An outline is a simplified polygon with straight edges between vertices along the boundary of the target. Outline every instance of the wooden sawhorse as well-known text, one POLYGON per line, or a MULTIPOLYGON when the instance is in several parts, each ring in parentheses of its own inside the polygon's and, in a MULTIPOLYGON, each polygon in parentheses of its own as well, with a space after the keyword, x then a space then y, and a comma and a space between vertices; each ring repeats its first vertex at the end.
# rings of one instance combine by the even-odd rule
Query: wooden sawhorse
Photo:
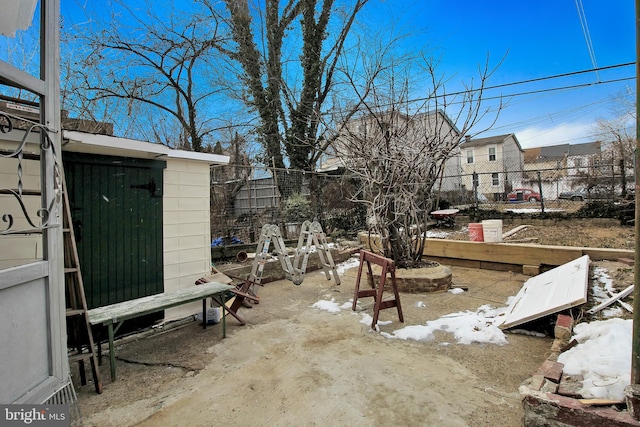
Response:
POLYGON ((380 310, 388 308, 396 307, 400 322, 404 323, 403 315, 397 286, 395 276, 395 264, 392 260, 365 250, 360 250, 360 260, 353 301, 351 309, 355 312, 358 298, 363 297, 373 297, 375 301, 373 317, 371 328, 376 329, 380 310), (394 299, 383 301, 383 296, 385 281, 388 273, 391 275, 391 285, 394 295, 394 299), (360 284, 363 266, 366 262, 368 273, 368 282, 372 289, 360 290, 360 284), (377 289, 374 281, 371 263, 382 266, 380 280, 377 289))

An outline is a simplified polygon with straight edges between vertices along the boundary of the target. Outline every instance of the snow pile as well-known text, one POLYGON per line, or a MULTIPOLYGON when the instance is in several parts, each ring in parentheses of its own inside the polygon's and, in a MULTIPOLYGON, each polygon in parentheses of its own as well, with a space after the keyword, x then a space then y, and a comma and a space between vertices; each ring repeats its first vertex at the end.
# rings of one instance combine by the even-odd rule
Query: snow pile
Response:
MULTIPOLYGON (((606 269, 601 267, 594 267, 591 278, 592 286, 591 288, 592 292, 592 297, 596 304, 595 305, 599 304, 609 299, 616 291, 613 286, 613 281, 608 274, 606 269)), ((601 313, 604 318, 615 318, 620 317, 626 312, 618 305, 603 309, 601 313)))
POLYGON ((433 230, 428 230, 426 233, 426 237, 429 238, 436 238, 445 239, 452 233, 447 231, 443 231, 437 230, 439 231, 433 230))
POLYGON ((330 300, 320 300, 313 304, 311 307, 319 310, 326 311, 330 313, 338 313, 342 310, 347 309, 351 310, 352 306, 352 302, 351 301, 343 303, 342 305, 336 304, 334 297, 330 300))
MULTIPOLYGON (((506 209, 507 212, 518 213, 541 213, 541 209, 539 208, 513 208, 511 209, 506 209)), ((545 208, 545 213, 554 212, 564 212, 564 209, 551 209, 545 208)))
MULTIPOLYGON (((574 338, 579 344, 559 356, 558 361, 564 364, 564 373, 568 375, 582 375, 584 379, 581 394, 586 398, 600 398, 624 401, 624 389, 630 382, 631 373, 632 321, 618 318, 612 318, 608 320, 577 324, 574 328, 574 338)), ((514 297, 512 295, 503 308, 496 309, 488 305, 481 306, 475 312, 469 311, 448 314, 435 320, 427 321, 425 325, 408 325, 391 333, 381 332, 382 335, 390 339, 414 340, 425 342, 434 340, 434 331, 442 331, 452 334, 457 343, 466 345, 488 343, 500 345, 508 344, 505 334, 496 325, 496 321, 501 313, 505 311, 514 297)), ((612 289, 612 281, 605 269, 595 268, 593 277, 594 281, 593 292, 597 301, 610 298, 606 290, 612 289)), ((333 299, 317 301, 312 308, 338 314, 342 310, 351 310, 352 300, 341 305, 333 299)), ((360 323, 370 326, 373 320, 370 314, 360 312, 361 318, 360 323)), ((379 321, 375 329, 379 332, 380 325, 389 325, 391 321, 379 321)), ((425 307, 424 302, 415 303, 417 307, 425 307)), ((614 311, 608 313, 613 316, 614 311)), ((355 266, 359 265, 356 259, 355 266)))
POLYGON ((336 264, 336 268, 337 274, 341 276, 348 270, 359 266, 359 257, 351 257, 351 258, 344 262, 337 265, 336 264))
POLYGON ((625 320, 616 318, 603 321, 596 321, 588 323, 579 323, 574 328, 575 338, 580 344, 561 354, 557 361, 564 364, 564 373, 568 375, 583 375, 583 387, 580 391, 584 398, 601 398, 624 401, 624 387, 630 384, 631 372, 632 334, 632 319, 625 320))
POLYGON ((382 333, 383 336, 405 340, 430 341, 434 339, 433 333, 438 330, 452 334, 457 343, 461 344, 484 343, 490 343, 500 345, 507 344, 507 340, 505 334, 495 325, 498 314, 506 309, 497 310, 488 305, 483 305, 474 312, 470 311, 460 312, 446 315, 432 321, 427 321, 425 326, 417 325, 407 326, 401 329, 395 330, 392 334, 382 333))

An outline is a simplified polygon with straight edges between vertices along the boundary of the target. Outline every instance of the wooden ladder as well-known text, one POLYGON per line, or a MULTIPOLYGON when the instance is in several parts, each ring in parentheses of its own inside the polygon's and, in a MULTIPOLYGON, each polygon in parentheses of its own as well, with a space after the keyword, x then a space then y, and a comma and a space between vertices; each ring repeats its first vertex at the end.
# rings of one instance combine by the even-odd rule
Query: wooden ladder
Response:
POLYGON ((102 384, 99 373, 97 356, 91 326, 89 322, 87 306, 75 237, 67 189, 63 179, 63 223, 64 245, 64 270, 66 293, 67 343, 69 363, 78 361, 81 384, 86 386, 85 360, 90 361, 96 393, 102 393, 102 384))

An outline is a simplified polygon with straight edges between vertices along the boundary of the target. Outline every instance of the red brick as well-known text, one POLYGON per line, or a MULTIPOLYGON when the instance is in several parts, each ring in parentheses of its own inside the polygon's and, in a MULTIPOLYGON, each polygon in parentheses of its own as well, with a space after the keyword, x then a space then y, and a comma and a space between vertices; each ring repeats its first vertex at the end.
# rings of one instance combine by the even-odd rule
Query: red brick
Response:
POLYGON ((547 393, 545 399, 537 395, 526 395, 523 399, 524 417, 523 424, 530 427, 537 426, 563 425, 570 426, 581 426, 585 427, 594 426, 620 427, 635 426, 640 426, 640 422, 636 421, 627 411, 618 411, 609 407, 589 407, 581 404, 578 400, 552 393, 547 393))
POLYGON ((556 382, 554 383, 559 383, 562 375, 564 365, 562 363, 556 362, 550 360, 546 360, 541 366, 538 370, 537 374, 542 375, 547 379, 556 382))
POLYGON ((566 328, 572 331, 573 321, 572 317, 567 315, 559 314, 557 317, 556 326, 561 326, 566 328))

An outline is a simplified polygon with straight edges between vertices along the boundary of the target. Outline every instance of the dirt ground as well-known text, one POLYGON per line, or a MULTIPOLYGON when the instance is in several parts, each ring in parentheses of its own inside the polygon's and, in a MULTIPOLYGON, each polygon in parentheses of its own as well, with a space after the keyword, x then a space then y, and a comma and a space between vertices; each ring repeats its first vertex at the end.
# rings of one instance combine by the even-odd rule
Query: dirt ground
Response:
MULTIPOLYGON (((204 329, 196 322, 183 322, 117 341, 117 381, 110 382, 107 358, 101 367, 104 391, 101 395, 96 394, 91 383, 81 387, 77 382, 77 366, 72 366, 78 402, 73 411, 75 426, 209 426, 222 423, 240 426, 294 426, 335 425, 366 426, 402 425, 491 426, 521 426, 523 414, 518 387, 537 370, 550 353, 552 338, 518 334, 507 334, 508 344, 502 346, 487 344, 457 345, 452 335, 442 332, 430 343, 389 339, 360 322, 361 314, 345 309, 335 314, 313 309, 311 305, 322 299, 345 303, 353 297, 357 268, 345 273, 339 286, 319 272, 308 273, 303 284, 298 287, 287 281, 272 282, 259 289, 261 304, 241 311, 249 323, 241 327, 233 317, 227 320, 227 337, 222 339, 222 323, 204 329)), ((380 328, 387 333, 408 325, 422 325, 443 315, 467 310, 476 311, 482 304, 504 307, 508 297, 516 294, 528 277, 520 274, 452 267, 454 285, 469 287, 465 293, 400 294, 405 323, 400 323, 395 309, 382 310, 380 320, 393 322, 380 328)), ((619 263, 604 263, 620 287, 627 287, 633 269, 619 263)), ((633 228, 609 227, 606 239, 617 246, 633 240, 633 228)), ((372 299, 361 299, 363 313, 372 314, 372 299)), ((567 238, 575 246, 582 246, 575 235, 567 238)), ((588 230, 587 236, 599 235, 600 231, 588 230)), ((570 234, 576 231, 561 227, 570 234)))
MULTIPOLYGON (((625 249, 635 249, 635 235, 633 227, 613 225, 606 226, 594 225, 590 221, 572 220, 557 221, 554 225, 549 224, 541 226, 531 226, 505 239, 508 242, 531 243, 545 245, 610 248, 625 249)), ((469 240, 464 223, 451 230, 452 234, 447 237, 448 239, 463 240, 469 240)), ((516 227, 515 225, 503 225, 503 233, 516 227)))

